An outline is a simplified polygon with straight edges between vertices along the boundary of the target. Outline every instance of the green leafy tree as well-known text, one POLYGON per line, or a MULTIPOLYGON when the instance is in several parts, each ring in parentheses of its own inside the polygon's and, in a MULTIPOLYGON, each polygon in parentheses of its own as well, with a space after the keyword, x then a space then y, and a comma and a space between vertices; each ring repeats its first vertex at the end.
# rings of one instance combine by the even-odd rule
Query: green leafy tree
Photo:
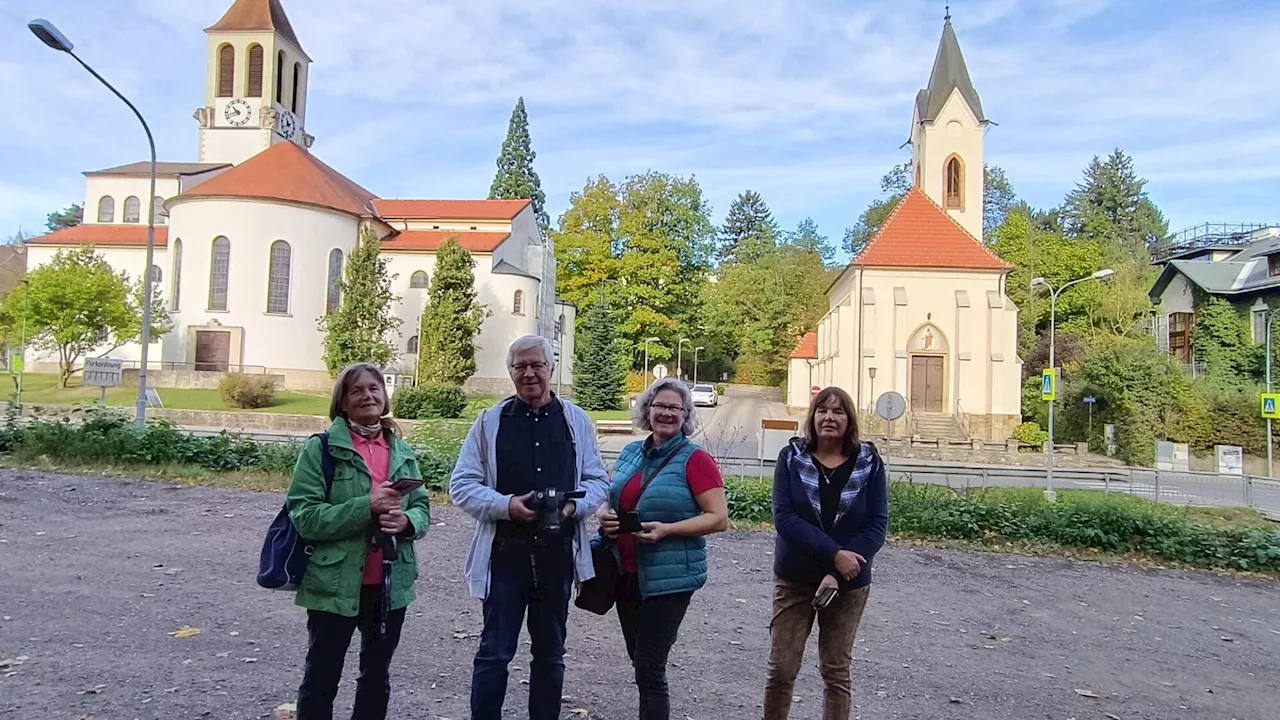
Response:
POLYGON ((435 275, 430 279, 427 304, 421 316, 417 370, 419 384, 434 383, 460 385, 476 371, 476 338, 484 320, 490 314, 486 306, 477 302, 474 278, 474 263, 469 252, 460 246, 456 238, 450 237, 437 249, 435 275))
POLYGON ((805 252, 817 254, 825 265, 830 265, 834 259, 835 248, 831 245, 827 236, 821 234, 815 221, 811 218, 806 218, 797 225, 796 230, 786 234, 785 239, 786 244, 805 252))
POLYGON ((497 171, 489 193, 489 199, 527 199, 531 201, 540 228, 545 232, 549 230, 550 223, 545 208, 545 195, 541 187, 539 177, 533 166, 536 154, 532 148, 528 119, 523 98, 521 96, 512 112, 506 137, 497 161, 497 171))
POLYGON ((598 300, 588 307, 578 327, 574 369, 574 401, 586 410, 615 410, 621 407, 625 389, 627 363, 616 336, 616 324, 605 296, 601 291, 598 300))
POLYGON ((984 164, 983 221, 985 240, 989 242, 993 236, 994 231, 1002 225, 1007 215, 1017 204, 1017 195, 1003 168, 984 164))
MULTIPOLYGON (((709 219, 710 210, 695 179, 654 172, 630 177, 618 185, 601 176, 571 196, 569 209, 560 217, 554 244, 557 261, 557 294, 580 307, 590 306, 603 286, 612 308, 618 308, 618 332, 630 354, 633 368, 641 368, 644 338, 658 336, 671 348, 698 325, 703 287, 707 282, 716 232, 709 219)), ((657 343, 650 344, 651 359, 663 357, 657 343)))
MULTIPOLYGON (((141 281, 131 282, 126 273, 114 271, 104 258, 88 247, 69 251, 59 251, 52 260, 28 273, 27 280, 6 297, 0 309, 1 324, 8 328, 16 328, 25 319, 28 344, 38 350, 58 353, 61 385, 65 387, 78 368, 77 363, 90 352, 101 351, 104 355, 123 345, 140 339, 143 290, 141 281)), ((153 312, 150 336, 156 340, 172 329, 167 312, 153 312)), ((158 288, 153 286, 152 308, 163 308, 163 302, 158 288)))
POLYGON ((67 228, 80 225, 83 221, 83 206, 79 204, 74 204, 62 210, 48 214, 47 219, 46 227, 49 232, 53 232, 67 228))
POLYGON ((341 369, 354 362, 369 362, 384 368, 390 364, 397 351, 392 336, 402 323, 392 312, 393 305, 400 299, 391 292, 392 277, 388 271, 389 259, 381 253, 380 243, 370 228, 362 228, 360 241, 347 259, 343 277, 339 285, 341 298, 337 309, 318 319, 318 327, 324 334, 324 361, 331 377, 336 377, 341 369))
POLYGON ((740 263, 753 262, 773 248, 779 234, 777 225, 768 206, 757 192, 748 190, 741 193, 731 204, 724 223, 719 232, 718 260, 722 263, 740 263))

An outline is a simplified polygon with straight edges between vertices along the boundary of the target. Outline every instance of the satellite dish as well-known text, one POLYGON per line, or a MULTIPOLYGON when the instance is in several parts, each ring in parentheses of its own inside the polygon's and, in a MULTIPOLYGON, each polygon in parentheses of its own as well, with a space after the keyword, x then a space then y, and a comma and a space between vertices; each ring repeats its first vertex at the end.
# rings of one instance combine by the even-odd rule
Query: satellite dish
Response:
POLYGON ((881 417, 889 421, 893 421, 899 419, 905 414, 906 406, 905 398, 900 394, 892 390, 881 395, 876 402, 876 414, 881 417))

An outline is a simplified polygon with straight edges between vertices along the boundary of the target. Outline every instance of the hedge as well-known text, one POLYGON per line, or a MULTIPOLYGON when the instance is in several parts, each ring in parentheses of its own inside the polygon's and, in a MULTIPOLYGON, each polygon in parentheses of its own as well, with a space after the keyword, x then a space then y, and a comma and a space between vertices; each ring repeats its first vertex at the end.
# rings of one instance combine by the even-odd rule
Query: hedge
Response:
MULTIPOLYGON (((891 533, 909 537, 962 540, 996 544, 1013 541, 1118 554, 1133 553, 1197 567, 1280 573, 1280 527, 1273 524, 1233 525, 1215 521, 1208 511, 1157 503, 1126 494, 1081 490, 1060 490, 1056 504, 1047 502, 1038 488, 953 489, 949 487, 908 482, 890 483, 891 533)), ((213 472, 254 471, 282 475, 291 473, 301 444, 262 444, 226 433, 210 437, 194 437, 168 424, 156 421, 139 431, 126 415, 110 410, 88 410, 79 424, 64 420, 0 424, 0 452, 25 460, 45 458, 56 463, 131 466, 192 466, 213 472)), ((443 422, 420 425, 409 440, 415 449, 428 489, 445 492, 467 424, 443 422)), ((771 479, 730 477, 725 480, 730 518, 743 523, 768 523, 771 519, 771 479)))

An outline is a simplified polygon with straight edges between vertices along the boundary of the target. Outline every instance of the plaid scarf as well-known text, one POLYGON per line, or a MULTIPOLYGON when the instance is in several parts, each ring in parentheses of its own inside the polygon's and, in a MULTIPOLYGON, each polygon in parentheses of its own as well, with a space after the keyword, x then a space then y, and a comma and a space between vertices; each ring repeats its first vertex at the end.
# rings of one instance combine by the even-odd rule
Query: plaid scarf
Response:
MULTIPOLYGON (((841 491, 838 509, 833 526, 841 520, 851 507, 868 480, 874 467, 875 453, 866 442, 859 443, 858 454, 848 482, 841 491)), ((815 516, 821 518, 821 505, 819 491, 820 473, 811 454, 805 448, 805 441, 801 438, 792 438, 791 443, 791 461, 795 466, 799 474, 815 516)))

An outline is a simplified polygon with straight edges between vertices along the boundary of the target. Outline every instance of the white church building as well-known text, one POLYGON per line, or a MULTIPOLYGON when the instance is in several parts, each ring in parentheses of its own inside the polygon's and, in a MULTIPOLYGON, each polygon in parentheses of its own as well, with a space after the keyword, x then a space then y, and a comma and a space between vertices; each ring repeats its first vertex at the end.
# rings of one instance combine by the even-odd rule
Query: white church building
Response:
POLYGON ((907 400, 907 415, 893 433, 957 439, 1005 440, 1020 421, 1022 363, 1017 353, 1018 311, 1005 292, 1010 266, 983 245, 983 149, 988 123, 962 57, 956 36, 948 15, 927 88, 917 93, 910 134, 915 183, 865 247, 827 288, 829 310, 814 332, 803 337, 788 364, 787 404, 806 407, 814 390, 835 385, 848 391, 863 411, 871 412, 879 395, 895 390, 907 400))
MULTIPOLYGON (((555 297, 555 262, 550 240, 541 233, 528 200, 383 199, 339 173, 309 152, 314 138, 306 132, 310 62, 278 0, 236 0, 219 21, 206 30, 208 42, 204 105, 193 113, 198 127, 197 162, 159 162, 155 202, 156 221, 152 278, 161 288, 174 330, 154 341, 149 353, 149 381, 156 386, 207 385, 226 370, 273 373, 289 389, 322 390, 332 385, 323 362, 323 338, 316 321, 341 303, 338 283, 345 261, 367 227, 381 240, 399 300, 393 310, 403 322, 396 344, 402 354, 391 370, 413 375, 418 350, 417 329, 439 246, 453 236, 473 256, 478 300, 490 310, 478 338, 477 373, 467 384, 475 390, 508 391, 506 348, 518 336, 537 333, 559 343, 562 361, 554 380, 571 387, 575 310, 555 297)), ((28 240, 29 269, 48 262, 60 250, 89 246, 135 280, 144 273, 149 180, 149 161, 86 173, 84 224, 28 240)), ((28 368, 37 372, 56 370, 57 356, 31 353, 28 368)), ((141 347, 136 344, 113 349, 109 355, 137 367, 141 347)))

